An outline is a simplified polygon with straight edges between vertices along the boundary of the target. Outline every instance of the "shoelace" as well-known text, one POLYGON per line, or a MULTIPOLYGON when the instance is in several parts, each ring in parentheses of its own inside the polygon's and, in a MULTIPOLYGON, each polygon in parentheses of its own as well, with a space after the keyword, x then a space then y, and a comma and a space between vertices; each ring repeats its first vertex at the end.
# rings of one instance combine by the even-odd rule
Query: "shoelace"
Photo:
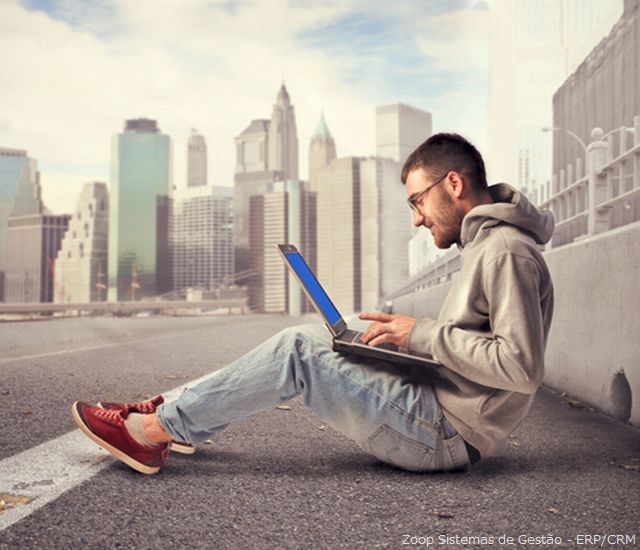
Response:
POLYGON ((155 412, 156 406, 152 401, 147 401, 142 403, 136 404, 127 405, 127 409, 132 408, 137 409, 140 413, 145 414, 149 414, 155 412))
POLYGON ((126 404, 125 407, 126 410, 130 410, 132 409, 142 414, 149 414, 154 413, 158 405, 162 404, 164 402, 164 398, 162 396, 158 396, 150 400, 140 403, 136 403, 126 404))
POLYGON ((117 410, 103 409, 95 408, 95 415, 99 418, 103 419, 115 424, 119 425, 123 424, 128 415, 128 410, 117 410))

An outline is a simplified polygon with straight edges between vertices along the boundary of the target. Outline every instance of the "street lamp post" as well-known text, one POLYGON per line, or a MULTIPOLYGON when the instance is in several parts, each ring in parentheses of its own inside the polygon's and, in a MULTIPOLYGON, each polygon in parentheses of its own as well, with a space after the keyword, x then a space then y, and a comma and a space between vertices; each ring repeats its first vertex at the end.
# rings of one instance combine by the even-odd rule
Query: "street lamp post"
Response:
POLYGON ((584 152, 585 156, 585 171, 588 172, 588 148, 585 142, 576 134, 572 131, 565 128, 559 127, 543 127, 542 130, 544 132, 552 132, 561 131, 566 133, 576 140, 581 146, 584 152))
POLYGON ((543 127, 542 130, 544 132, 548 132, 563 131, 571 136, 580 143, 584 150, 586 155, 587 146, 583 140, 579 136, 573 132, 565 128, 559 127, 543 127))

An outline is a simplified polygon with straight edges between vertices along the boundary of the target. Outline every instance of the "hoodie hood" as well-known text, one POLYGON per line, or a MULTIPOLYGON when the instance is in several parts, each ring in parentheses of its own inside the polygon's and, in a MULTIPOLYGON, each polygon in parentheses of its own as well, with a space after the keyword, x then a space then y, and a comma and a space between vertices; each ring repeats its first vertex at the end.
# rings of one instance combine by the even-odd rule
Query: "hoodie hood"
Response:
POLYGON ((495 203, 476 206, 467 213, 463 220, 461 230, 460 245, 461 249, 478 238, 480 230, 503 223, 509 224, 519 228, 531 235, 538 244, 546 244, 552 236, 555 224, 553 214, 547 211, 541 211, 536 207, 520 192, 506 183, 500 183, 495 185, 489 186, 488 190, 495 203))

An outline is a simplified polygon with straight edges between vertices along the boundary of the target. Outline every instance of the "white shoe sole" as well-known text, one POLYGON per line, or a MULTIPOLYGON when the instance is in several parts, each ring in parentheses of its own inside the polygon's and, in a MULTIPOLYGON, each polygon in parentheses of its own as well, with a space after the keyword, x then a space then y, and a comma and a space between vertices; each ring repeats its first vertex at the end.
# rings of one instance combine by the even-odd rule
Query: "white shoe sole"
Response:
POLYGON ((184 445, 178 442, 171 441, 169 445, 170 451, 175 452, 186 455, 191 455, 195 453, 196 449, 193 445, 184 445))
POLYGON ((153 467, 147 466, 137 461, 100 438, 93 433, 86 425, 77 410, 76 406, 78 402, 77 400, 72 406, 72 415, 77 425, 88 437, 115 457, 137 471, 144 474, 151 475, 157 473, 160 469, 160 467, 153 467))

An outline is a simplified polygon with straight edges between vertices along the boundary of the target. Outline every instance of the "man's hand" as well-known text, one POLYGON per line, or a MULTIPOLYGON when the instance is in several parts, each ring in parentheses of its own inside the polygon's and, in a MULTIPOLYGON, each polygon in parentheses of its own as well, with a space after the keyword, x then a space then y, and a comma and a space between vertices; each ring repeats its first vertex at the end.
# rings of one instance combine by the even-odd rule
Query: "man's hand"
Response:
POLYGON ((408 337, 416 321, 415 317, 397 314, 388 314, 380 312, 364 312, 359 315, 360 319, 373 321, 361 337, 361 342, 374 346, 384 343, 392 343, 402 347, 408 347, 408 337))

